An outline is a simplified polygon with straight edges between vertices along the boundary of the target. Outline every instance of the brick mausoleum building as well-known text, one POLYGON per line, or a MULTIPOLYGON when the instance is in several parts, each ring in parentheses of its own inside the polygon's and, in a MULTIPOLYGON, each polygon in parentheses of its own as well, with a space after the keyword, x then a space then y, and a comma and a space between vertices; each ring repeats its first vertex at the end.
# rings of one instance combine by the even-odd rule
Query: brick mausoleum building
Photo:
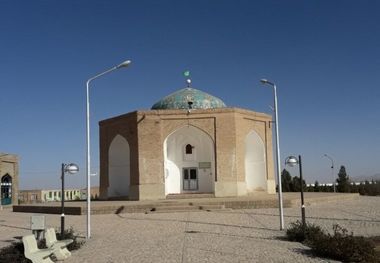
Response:
POLYGON ((4 153, 0 153, 0 179, 1 193, 0 197, 1 201, 1 205, 18 205, 18 201, 19 169, 19 159, 17 155, 4 153))
POLYGON ((238 108, 229 108, 219 99, 199 90, 188 87, 171 94, 153 105, 151 110, 131 112, 123 115, 100 121, 100 199, 116 199, 145 200, 164 199, 169 195, 205 193, 213 194, 217 197, 242 196, 257 192, 275 193, 275 187, 272 145, 271 116, 266 114, 238 108))

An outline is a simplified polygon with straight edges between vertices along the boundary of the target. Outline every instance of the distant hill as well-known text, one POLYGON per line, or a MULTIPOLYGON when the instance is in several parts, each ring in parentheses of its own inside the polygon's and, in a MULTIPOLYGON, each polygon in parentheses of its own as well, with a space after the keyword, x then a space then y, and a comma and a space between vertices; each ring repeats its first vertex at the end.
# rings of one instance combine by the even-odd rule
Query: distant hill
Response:
POLYGON ((375 180, 375 181, 380 180, 380 173, 376 173, 376 174, 370 176, 366 175, 358 176, 350 178, 352 182, 353 181, 358 182, 370 181, 375 180))

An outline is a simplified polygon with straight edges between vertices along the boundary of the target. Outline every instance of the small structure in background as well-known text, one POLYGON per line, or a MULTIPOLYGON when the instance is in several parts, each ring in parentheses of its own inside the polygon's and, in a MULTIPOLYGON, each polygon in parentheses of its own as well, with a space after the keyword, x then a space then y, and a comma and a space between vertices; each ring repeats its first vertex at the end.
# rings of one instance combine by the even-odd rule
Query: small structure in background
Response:
MULTIPOLYGON (((20 190, 19 193, 19 202, 22 203, 39 203, 48 202, 61 201, 61 190, 55 189, 38 189, 34 190, 20 190)), ((65 189, 64 194, 65 192, 65 200, 67 201, 71 201, 82 200, 82 189, 78 188, 76 189, 65 189)))
MULTIPOLYGON (((61 201, 61 190, 57 189, 38 189, 34 190, 20 190, 18 195, 19 199, 19 202, 25 204, 36 203, 53 202, 57 202, 61 201)), ((64 189, 65 197, 65 201, 75 201, 86 200, 87 193, 87 189, 76 188, 72 189, 64 189)), ((99 186, 95 186, 91 188, 91 198, 96 200, 99 196, 99 186)))
POLYGON ((8 205, 17 204, 18 197, 19 171, 19 159, 17 155, 5 153, 0 152, 0 173, 1 195, 0 193, 1 204, 0 202, 1 207, 8 205))
MULTIPOLYGON (((96 200, 99 198, 99 186, 94 186, 90 188, 91 199, 96 200)), ((81 189, 81 194, 80 192, 81 198, 80 200, 86 200, 87 198, 87 189, 81 189)))

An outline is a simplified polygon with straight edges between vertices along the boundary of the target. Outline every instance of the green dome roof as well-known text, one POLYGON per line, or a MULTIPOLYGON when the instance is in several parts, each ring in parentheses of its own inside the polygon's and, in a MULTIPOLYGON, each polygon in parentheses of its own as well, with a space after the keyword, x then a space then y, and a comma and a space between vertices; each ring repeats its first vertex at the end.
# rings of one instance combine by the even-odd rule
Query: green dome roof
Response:
POLYGON ((165 97, 153 105, 151 109, 153 110, 158 109, 189 109, 189 102, 192 102, 191 109, 205 109, 222 108, 226 107, 225 103, 220 99, 202 91, 196 89, 190 88, 184 88, 173 93, 165 97))

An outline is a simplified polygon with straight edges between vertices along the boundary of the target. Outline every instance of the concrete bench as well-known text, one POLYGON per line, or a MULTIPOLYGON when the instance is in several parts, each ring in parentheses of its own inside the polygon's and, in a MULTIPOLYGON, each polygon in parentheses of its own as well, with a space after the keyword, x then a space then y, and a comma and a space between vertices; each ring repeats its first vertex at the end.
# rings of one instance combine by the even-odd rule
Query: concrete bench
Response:
POLYGON ((24 253, 25 257, 29 259, 34 263, 52 263, 54 262, 50 259, 50 255, 54 254, 53 253, 53 249, 39 249, 37 246, 37 242, 34 235, 27 235, 22 238, 23 243, 24 247, 24 253))
POLYGON ((71 256, 71 252, 66 247, 74 241, 72 239, 62 240, 57 241, 56 234, 54 228, 49 228, 45 230, 45 235, 46 245, 49 249, 53 249, 54 256, 59 260, 63 260, 71 256))

